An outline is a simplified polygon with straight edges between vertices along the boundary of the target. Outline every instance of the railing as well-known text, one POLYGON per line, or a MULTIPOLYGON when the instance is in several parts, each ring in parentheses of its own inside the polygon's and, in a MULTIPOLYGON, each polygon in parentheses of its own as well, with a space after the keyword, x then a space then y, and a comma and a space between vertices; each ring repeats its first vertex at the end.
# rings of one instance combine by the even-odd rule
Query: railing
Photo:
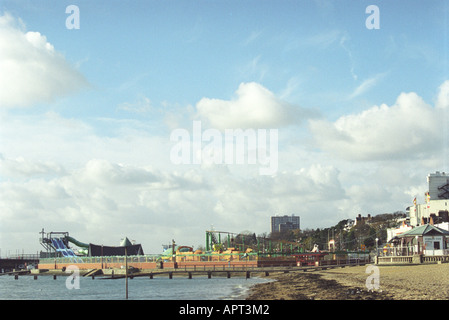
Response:
MULTIPOLYGON (((174 258, 171 256, 149 255, 141 256, 127 256, 127 263, 139 263, 156 262, 160 260, 167 262, 173 262, 175 258, 177 262, 210 262, 219 261, 223 262, 230 261, 257 261, 259 256, 255 253, 219 253, 215 254, 176 254, 174 258)), ((77 263, 125 263, 125 256, 120 256, 86 257, 80 256, 75 258, 57 257, 58 258, 44 258, 40 259, 40 263, 44 264, 61 263, 72 263, 75 259, 77 263)))
POLYGON ((442 255, 438 256, 434 255, 436 256, 422 256, 423 262, 449 262, 449 256, 447 255, 442 255))
POLYGON ((369 256, 362 258, 343 259, 329 260, 323 260, 319 261, 319 265, 321 266, 342 265, 354 265, 370 263, 371 261, 369 256))
MULTIPOLYGON (((81 257, 71 258, 62 257, 54 258, 44 258, 40 259, 40 264, 49 264, 57 262, 62 264, 65 263, 72 263, 75 258, 78 263, 125 263, 125 256, 114 256, 92 257, 85 257, 79 256, 81 257)), ((155 262, 159 257, 151 256, 128 256, 127 261, 131 263, 134 262, 155 262)))
MULTIPOLYGON (((240 253, 211 253, 207 254, 178 254, 174 256, 149 255, 139 256, 127 256, 127 263, 155 263, 161 261, 165 262, 190 263, 198 262, 202 263, 206 262, 211 263, 217 262, 222 264, 228 262, 237 262, 241 263, 250 262, 254 263, 257 261, 267 263, 271 261, 284 264, 289 263, 295 266, 300 259, 296 255, 274 254, 240 253)), ((97 256, 95 257, 81 256, 76 258, 71 257, 43 258, 39 259, 41 264, 64 264, 73 263, 98 264, 102 263, 106 264, 121 263, 125 263, 125 256, 97 256)), ((367 258, 369 260, 368 254, 363 253, 361 254, 351 254, 344 258, 337 255, 334 259, 323 259, 316 257, 309 261, 314 264, 318 260, 323 264, 345 264, 360 261, 364 262, 367 258)))
POLYGON ((385 256, 377 257, 377 264, 398 264, 407 263, 405 264, 412 263, 428 263, 445 262, 449 262, 449 255, 416 255, 412 256, 385 256))
POLYGON ((380 257, 377 257, 377 263, 380 264, 386 264, 391 263, 389 264, 402 263, 412 263, 413 261, 413 257, 411 256, 384 256, 380 257))
POLYGON ((1 257, 1 259, 16 260, 39 260, 39 254, 20 254, 16 255, 4 257, 1 257))

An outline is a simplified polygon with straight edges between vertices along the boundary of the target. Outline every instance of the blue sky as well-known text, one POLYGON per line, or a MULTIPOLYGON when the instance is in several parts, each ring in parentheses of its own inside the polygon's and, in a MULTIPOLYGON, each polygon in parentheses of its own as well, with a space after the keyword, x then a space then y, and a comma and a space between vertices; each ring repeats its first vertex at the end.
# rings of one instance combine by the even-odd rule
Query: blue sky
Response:
POLYGON ((212 225, 235 233, 248 229, 257 233, 269 232, 269 217, 274 214, 299 214, 303 228, 325 227, 359 214, 374 214, 404 210, 413 197, 426 191, 425 176, 431 172, 448 170, 448 130, 443 127, 448 121, 448 4, 444 1, 316 1, 0 1, 1 47, 0 63, 3 91, 0 96, 1 182, 3 212, 0 245, 4 248, 35 250, 34 236, 41 228, 66 230, 86 241, 114 242, 117 237, 134 237, 155 252, 161 243, 175 238, 196 246, 203 242, 203 232, 212 225), (223 129, 233 125, 245 128, 254 123, 246 114, 260 117, 259 128, 279 129, 279 172, 273 177, 258 177, 252 167, 223 167, 175 166, 170 161, 170 132, 177 128, 191 129, 193 120, 200 120, 206 126, 223 129), (66 6, 74 4, 80 9, 80 29, 66 29, 66 6), (366 29, 366 8, 373 4, 379 7, 380 29, 366 29), (124 213, 135 221, 130 224, 121 217, 124 213))
POLYGON ((417 2, 379 2, 381 25, 380 30, 368 30, 365 26, 367 1, 332 3, 305 1, 284 1, 278 4, 271 1, 189 2, 176 2, 136 1, 131 5, 120 2, 79 2, 81 25, 79 30, 65 29, 65 9, 68 3, 57 1, 49 2, 5 1, 2 9, 22 18, 28 30, 37 30, 64 55, 69 62, 76 65, 92 86, 91 90, 87 90, 74 97, 79 104, 87 105, 94 98, 103 97, 95 107, 66 108, 65 113, 77 112, 76 116, 97 115, 115 116, 114 104, 136 102, 143 96, 148 97, 157 108, 164 101, 182 104, 194 104, 205 96, 228 100, 241 82, 256 81, 279 95, 291 85, 300 87, 290 93, 292 102, 317 107, 332 114, 335 109, 352 109, 365 100, 369 103, 393 102, 399 92, 420 90, 426 99, 446 77, 447 67, 442 66, 445 56, 445 31, 446 19, 444 2, 434 2, 430 5, 417 2), (363 82, 373 80, 364 95, 347 99, 363 82), (329 95, 333 100, 317 101, 322 95, 329 95))

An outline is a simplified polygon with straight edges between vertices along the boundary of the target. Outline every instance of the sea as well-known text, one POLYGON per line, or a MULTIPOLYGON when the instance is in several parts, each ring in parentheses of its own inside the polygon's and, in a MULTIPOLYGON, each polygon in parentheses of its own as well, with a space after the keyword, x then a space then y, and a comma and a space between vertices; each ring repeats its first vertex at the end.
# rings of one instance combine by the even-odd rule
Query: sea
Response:
MULTIPOLYGON (((55 278, 48 275, 39 275, 36 280, 32 275, 22 275, 16 278, 10 275, 1 275, 0 280, 0 299, 5 300, 126 300, 126 282, 125 278, 117 279, 103 279, 99 277, 78 277, 74 279, 69 275, 65 276, 60 275, 55 278)), ((191 279, 176 276, 171 279, 167 277, 155 277, 151 279, 147 277, 135 277, 128 280, 128 300, 243 300, 253 285, 270 281, 270 279, 254 277, 250 278, 242 277, 232 277, 234 278, 198 276, 191 279)))

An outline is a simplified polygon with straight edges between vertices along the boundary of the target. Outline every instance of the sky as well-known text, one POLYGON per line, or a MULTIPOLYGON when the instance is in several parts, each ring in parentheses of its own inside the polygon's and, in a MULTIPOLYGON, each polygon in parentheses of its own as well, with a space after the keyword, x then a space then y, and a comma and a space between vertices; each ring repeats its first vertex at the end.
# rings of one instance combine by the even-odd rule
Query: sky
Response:
POLYGON ((180 245, 204 246, 206 230, 270 233, 270 216, 299 214, 302 228, 326 228, 359 215, 404 211, 415 198, 423 203, 429 173, 449 171, 449 81, 448 56, 449 4, 445 1, 300 1, 249 0, 245 1, 122 1, 0 0, 0 256, 41 251, 39 231, 66 231, 81 242, 116 246, 124 236, 142 244, 145 253, 157 253, 173 239, 180 245), (243 145, 243 161, 225 157, 225 142, 237 152, 238 142, 225 134, 239 130, 256 136, 243 145), (261 173, 269 161, 270 173, 261 173))

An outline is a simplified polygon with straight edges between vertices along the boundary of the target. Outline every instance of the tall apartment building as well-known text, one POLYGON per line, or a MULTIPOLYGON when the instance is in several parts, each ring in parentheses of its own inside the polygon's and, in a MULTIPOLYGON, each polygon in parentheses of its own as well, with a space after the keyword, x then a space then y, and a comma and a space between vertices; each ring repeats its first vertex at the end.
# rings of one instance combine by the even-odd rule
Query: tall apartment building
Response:
POLYGON ((271 233, 278 232, 282 232, 287 230, 291 230, 300 229, 300 217, 292 214, 291 216, 287 215, 279 216, 272 216, 271 219, 271 233))

